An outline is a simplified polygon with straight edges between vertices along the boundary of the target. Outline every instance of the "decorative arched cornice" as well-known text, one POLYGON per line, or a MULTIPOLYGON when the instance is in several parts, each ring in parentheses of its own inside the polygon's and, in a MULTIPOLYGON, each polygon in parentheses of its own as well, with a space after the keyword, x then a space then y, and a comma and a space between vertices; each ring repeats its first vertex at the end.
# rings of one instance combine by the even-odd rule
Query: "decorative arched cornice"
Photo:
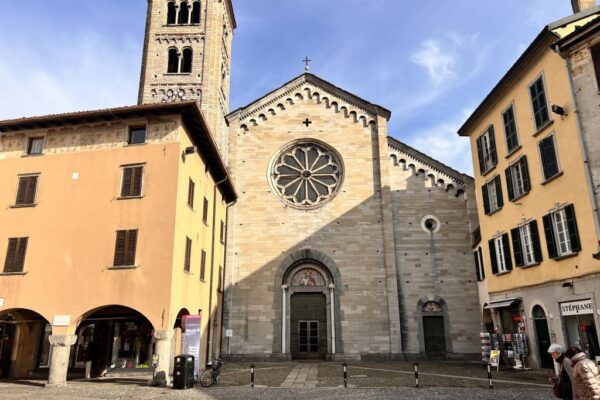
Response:
POLYGON ((281 261, 275 273, 275 287, 280 287, 284 282, 287 272, 292 268, 300 263, 314 261, 326 268, 333 280, 333 282, 336 286, 336 291, 343 292, 343 286, 341 283, 341 273, 336 263, 326 254, 318 250, 312 249, 301 249, 290 254, 281 261))

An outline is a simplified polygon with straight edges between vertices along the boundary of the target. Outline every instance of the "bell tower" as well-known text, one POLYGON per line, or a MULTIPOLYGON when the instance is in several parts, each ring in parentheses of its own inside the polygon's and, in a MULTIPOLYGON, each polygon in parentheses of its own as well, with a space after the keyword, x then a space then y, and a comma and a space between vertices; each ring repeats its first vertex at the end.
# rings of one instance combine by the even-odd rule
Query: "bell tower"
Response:
POLYGON ((148 0, 148 7, 138 100, 137 104, 197 100, 223 156, 226 156, 227 130, 225 118, 229 111, 231 48, 233 34, 236 24, 231 0, 148 0))

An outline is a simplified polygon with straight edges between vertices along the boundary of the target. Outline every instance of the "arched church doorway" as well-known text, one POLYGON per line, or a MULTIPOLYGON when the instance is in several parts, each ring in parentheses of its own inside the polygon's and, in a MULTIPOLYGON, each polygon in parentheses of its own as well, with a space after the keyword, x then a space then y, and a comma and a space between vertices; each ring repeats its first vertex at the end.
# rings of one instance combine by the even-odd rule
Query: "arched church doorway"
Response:
POLYGON ((328 310, 328 304, 331 304, 331 297, 333 293, 333 285, 330 278, 323 269, 313 263, 303 263, 291 269, 286 279, 289 299, 289 351, 293 359, 326 359, 327 355, 332 353, 332 343, 328 339, 331 335, 331 314, 328 310))
POLYGON ((539 305, 535 305, 532 310, 536 334, 538 352, 540 356, 540 367, 548 369, 554 369, 554 363, 550 355, 547 351, 551 343, 546 315, 544 309, 539 305))
POLYGON ((428 358, 441 358, 445 357, 446 351, 446 341, 443 310, 441 305, 434 301, 428 301, 422 306, 423 320, 423 328, 425 352, 426 352, 428 358))

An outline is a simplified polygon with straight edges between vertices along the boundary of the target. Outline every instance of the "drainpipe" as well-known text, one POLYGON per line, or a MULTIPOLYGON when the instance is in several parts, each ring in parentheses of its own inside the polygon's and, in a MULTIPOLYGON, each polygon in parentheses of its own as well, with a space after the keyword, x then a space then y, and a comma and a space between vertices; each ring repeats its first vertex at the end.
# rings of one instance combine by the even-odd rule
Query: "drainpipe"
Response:
POLYGON ((561 53, 559 44, 555 46, 555 52, 564 58, 566 71, 569 79, 569 83, 573 102, 573 112, 576 118, 577 128, 580 146, 583 158, 584 168, 586 177, 589 196, 591 201, 596 234, 597 240, 600 240, 600 222, 598 212, 598 207, 595 196, 594 187, 588 156, 589 152, 587 146, 583 132, 583 126, 579 112, 574 82, 571 73, 571 64, 569 59, 561 53))

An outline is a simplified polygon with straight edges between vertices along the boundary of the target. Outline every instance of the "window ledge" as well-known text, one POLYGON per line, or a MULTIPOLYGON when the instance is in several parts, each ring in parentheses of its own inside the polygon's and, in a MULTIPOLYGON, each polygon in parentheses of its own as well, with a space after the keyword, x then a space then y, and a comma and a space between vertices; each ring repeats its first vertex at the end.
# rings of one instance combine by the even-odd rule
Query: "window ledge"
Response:
POLYGON ((38 203, 33 203, 31 204, 20 204, 10 205, 9 208, 17 209, 20 208, 32 208, 36 207, 38 203))
POLYGON ((534 137, 538 136, 538 135, 544 131, 549 127, 553 125, 554 121, 555 120, 551 119, 550 120, 536 130, 533 134, 534 137))
POLYGON ((580 253, 578 252, 573 252, 571 253, 559 256, 556 257, 551 260, 553 260, 558 261, 569 258, 577 256, 580 253))
POLYGON ((127 143, 123 146, 126 147, 133 147, 138 146, 145 145, 149 144, 146 142, 142 142, 144 143, 127 143))
POLYGON ((45 155, 45 153, 33 154, 31 154, 25 153, 21 155, 22 158, 31 157, 39 157, 45 155))
POLYGON ((191 205, 187 204, 188 207, 191 212, 196 212, 196 210, 191 205))
POLYGON ((128 265, 124 266, 113 266, 106 268, 109 270, 132 270, 136 269, 140 267, 139 265, 128 265))
POLYGON ((119 200, 125 200, 136 199, 140 199, 144 198, 144 195, 140 195, 138 196, 128 196, 124 197, 120 196, 115 199, 119 200))
POLYGON ((2 272, 1 271, 0 276, 23 276, 27 274, 29 272, 23 271, 21 272, 2 272))
POLYGON ((520 266, 519 268, 524 269, 530 268, 532 267, 539 266, 541 263, 541 261, 537 261, 533 263, 532 264, 520 266))
POLYGON ((188 76, 192 74, 191 72, 187 73, 181 73, 177 72, 179 73, 165 73, 164 76, 188 76))
POLYGON ((495 169, 497 165, 497 163, 495 164, 487 170, 485 172, 481 173, 481 176, 485 176, 489 174, 491 171, 495 170, 495 169))
POLYGON ((519 145, 510 151, 508 153, 505 157, 505 159, 507 159, 509 158, 519 150, 522 148, 522 145, 519 144, 519 145))
POLYGON ((192 275, 194 274, 190 271, 186 270, 184 270, 184 273, 188 275, 192 275))
POLYGON ((511 200, 510 201, 514 203, 515 202, 518 200, 522 199, 524 197, 529 194, 531 190, 528 191, 523 193, 516 197, 511 200))
POLYGON ((511 270, 506 271, 500 272, 499 272, 493 275, 498 276, 505 275, 511 273, 511 270))
POLYGON ((487 214, 486 215, 486 216, 490 216, 500 211, 500 209, 501 211, 503 207, 500 207, 496 209, 492 211, 491 211, 487 214))
POLYGON ((545 185, 551 182, 559 177, 563 175, 563 171, 559 171, 558 173, 547 179, 542 182, 541 185, 545 185))

